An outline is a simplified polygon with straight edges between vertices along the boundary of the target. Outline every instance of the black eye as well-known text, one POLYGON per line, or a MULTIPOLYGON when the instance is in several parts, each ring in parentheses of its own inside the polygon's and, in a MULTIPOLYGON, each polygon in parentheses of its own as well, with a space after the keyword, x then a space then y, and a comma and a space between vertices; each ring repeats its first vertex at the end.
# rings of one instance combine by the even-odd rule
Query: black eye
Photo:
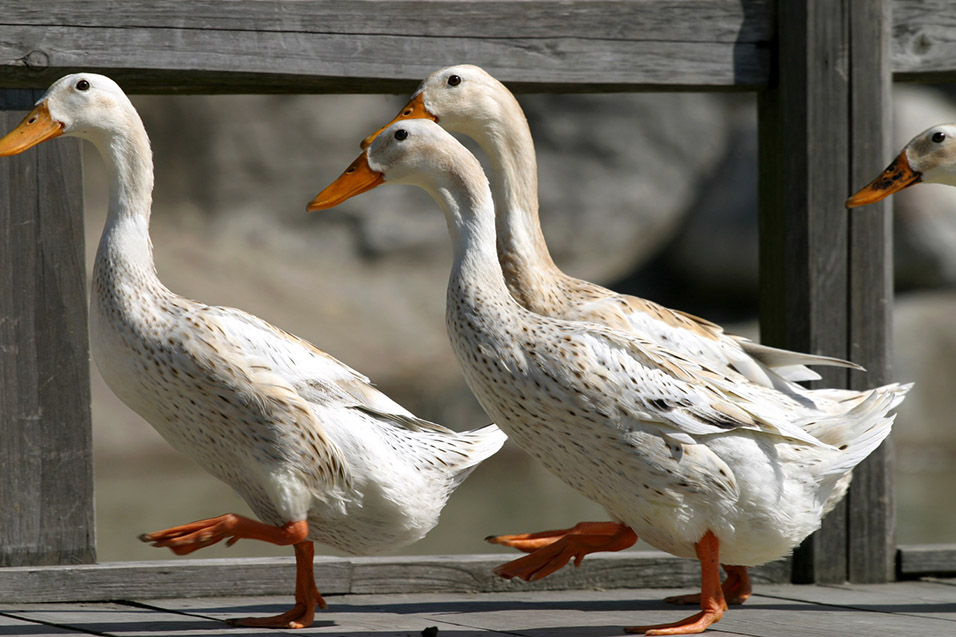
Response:
POLYGON ((935 143, 939 143, 943 142, 946 138, 945 133, 939 131, 934 133, 931 139, 935 143))
POLYGON ((453 87, 458 85, 461 83, 462 79, 459 75, 452 75, 448 77, 447 84, 453 87))
POLYGON ((86 79, 81 79, 76 83, 75 87, 77 90, 84 91, 88 90, 90 88, 90 84, 86 79))
POLYGON ((403 129, 398 129, 394 134, 395 139, 400 141, 405 140, 408 136, 407 130, 403 129))

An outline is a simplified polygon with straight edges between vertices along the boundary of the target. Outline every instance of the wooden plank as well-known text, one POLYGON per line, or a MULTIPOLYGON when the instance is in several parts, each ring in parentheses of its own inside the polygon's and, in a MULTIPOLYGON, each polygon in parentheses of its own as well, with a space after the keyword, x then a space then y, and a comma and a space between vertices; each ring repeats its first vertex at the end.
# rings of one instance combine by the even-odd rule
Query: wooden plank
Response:
MULTIPOLYGON (((849 354, 847 341, 848 221, 843 205, 848 188, 848 164, 845 152, 848 142, 848 33, 846 22, 848 0, 781 0, 778 5, 778 77, 775 85, 758 95, 760 171, 760 317, 761 339, 768 344, 801 351, 845 357, 849 354)), ((845 503, 841 503, 824 521, 823 529, 807 540, 794 556, 794 581, 841 582, 847 575, 845 503)), ((844 369, 821 369, 820 386, 845 387, 848 379, 844 369)))
MULTIPOLYGON (((401 593, 439 591, 487 592, 509 590, 545 590, 655 586, 685 587, 691 589, 699 587, 699 568, 694 561, 677 558, 655 551, 628 551, 616 554, 589 556, 580 568, 568 567, 537 583, 511 582, 494 576, 491 569, 505 561, 500 554, 465 555, 424 557, 316 558, 315 567, 318 588, 324 594, 363 593, 401 593)), ((65 602, 237 595, 280 594, 290 592, 294 578, 294 558, 251 558, 234 560, 208 560, 197 559, 31 568, 27 567, 0 569, 0 602, 65 602)), ((789 580, 789 563, 784 560, 753 568, 751 573, 756 586, 789 580)))
POLYGON ((403 1, 390 0, 269 2, 249 0, 230 4, 227 12, 217 0, 191 2, 187 13, 178 2, 132 3, 91 2, 80 5, 64 0, 36 4, 2 0, 0 4, 4 37, 0 42, 0 82, 7 86, 45 86, 63 74, 80 68, 110 74, 130 92, 251 92, 407 92, 428 73, 441 66, 466 61, 480 65, 516 90, 541 90, 730 89, 763 86, 768 78, 768 39, 772 2, 768 0, 568 0, 561 2, 542 0, 464 2, 459 0, 403 1))
MULTIPOLYGON (((295 571, 294 558, 251 558, 238 560, 194 559, 179 561, 156 561, 34 568, 24 567, 0 569, 0 602, 8 603, 31 602, 65 602, 198 596, 284 594, 294 590, 295 571)), ((315 558, 316 585, 324 595, 349 592, 351 567, 347 561, 334 558, 315 558)))
MULTIPOLYGON (((81 563, 95 561, 89 368, 82 209, 82 178, 79 140, 63 140, 13 157, 0 159, 0 511, 0 565, 81 563)), ((8 131, 21 121, 39 95, 33 91, 0 90, 0 130, 8 131)))
MULTIPOLYGON (((855 390, 875 387, 892 381, 890 366, 893 293, 892 224, 890 202, 885 200, 879 204, 849 213, 849 358, 867 368, 867 373, 850 373, 849 386, 855 390)), ((890 0, 853 0, 849 6, 850 81, 849 110, 849 195, 881 171, 889 160, 891 139, 890 0)), ((895 575, 895 511, 892 480, 892 440, 888 440, 856 468, 848 497, 848 577, 851 582, 870 583, 891 581, 895 575)))
POLYGON ((943 545, 906 545, 898 547, 898 563, 899 575, 904 578, 909 578, 927 575, 952 574, 956 573, 956 544, 945 544, 943 545))
MULTIPOLYGON (((471 595, 466 597, 445 595, 434 598, 430 596, 367 596, 325 596, 329 608, 317 612, 314 624, 308 630, 308 634, 324 634, 378 637, 385 635, 406 635, 410 637, 420 635, 424 628, 432 626, 438 629, 438 635, 460 635, 463 625, 462 612, 452 612, 448 621, 441 617, 439 611, 448 606, 448 601, 454 600, 462 610, 480 604, 483 609, 488 603, 471 595)), ((224 621, 247 616, 266 616, 280 613, 290 609, 291 597, 280 597, 193 599, 148 600, 141 605, 174 612, 213 618, 224 621)), ((513 634, 471 628, 467 634, 479 633, 485 635, 513 634)))
MULTIPOLYGON (((700 586, 700 569, 696 561, 677 558, 658 551, 628 551, 614 554, 588 556, 579 568, 567 567, 540 581, 529 583, 518 580, 505 580, 493 575, 492 568, 504 562, 501 555, 446 556, 418 557, 412 560, 398 560, 394 558, 367 558, 353 561, 351 593, 484 592, 526 590, 562 590, 599 588, 682 587, 693 589, 700 586)), ((789 575, 789 561, 783 560, 751 569, 755 583, 788 581, 789 575)))
MULTIPOLYGON (((236 629, 215 619, 197 615, 168 612, 155 608, 142 608, 127 604, 115 603, 100 603, 95 605, 83 604, 28 604, 4 611, 9 616, 25 621, 37 622, 33 625, 47 631, 48 627, 63 628, 75 628, 88 635, 106 635, 112 637, 119 637, 139 635, 161 635, 165 637, 236 634, 236 629)), ((293 630, 281 631, 277 634, 293 634, 293 630)), ((32 636, 33 631, 22 633, 32 636)))
MULTIPOLYGON (((621 627, 642 623, 669 621, 686 617, 689 610, 663 603, 663 597, 671 592, 665 589, 626 589, 606 591, 556 591, 471 594, 458 593, 365 595, 331 596, 328 610, 319 612, 308 633, 369 637, 385 635, 418 635, 428 626, 438 627, 440 635, 469 635, 502 634, 534 637, 603 637, 620 634, 621 627)), ((706 632, 715 637, 839 637, 862 634, 872 637, 953 634, 956 610, 943 585, 934 591, 916 582, 848 587, 790 586, 773 587, 769 595, 755 594, 744 608, 731 608, 719 623, 706 632)), ((258 614, 275 613, 288 608, 290 597, 189 598, 152 602, 42 605, 30 604, 0 611, 49 625, 69 625, 88 634, 123 635, 163 634, 168 635, 224 634, 237 632, 215 620, 258 614)))
MULTIPOLYGON (((128 3, 50 1, 42 3, 1 0, 0 19, 5 36, 0 46, 0 79, 5 86, 42 87, 68 71, 82 69, 110 73, 132 92, 404 92, 435 67, 466 60, 482 65, 517 90, 594 90, 759 88, 768 84, 774 3, 769 0, 589 0, 490 0, 480 1, 316 0, 276 3, 257 0, 230 3, 226 12, 216 0, 193 1, 186 12, 180 2, 128 3)), ((893 0, 892 69, 896 81, 956 81, 956 5, 948 0, 893 0)))
POLYGON ((876 585, 872 584, 866 585, 861 584, 821 586, 790 586, 768 585, 759 593, 763 596, 775 597, 858 610, 865 610, 884 613, 890 610, 895 614, 911 617, 931 618, 950 622, 949 626, 941 623, 938 631, 930 634, 945 634, 956 633, 956 606, 953 587, 941 583, 921 582, 894 582, 876 585))
POLYGON ((892 0, 892 70, 894 81, 956 82, 956 4, 948 0, 892 0))
POLYGON ((6 616, 0 614, 0 635, 17 635, 35 637, 61 637, 73 635, 84 635, 88 634, 75 630, 53 626, 49 626, 39 623, 6 616))

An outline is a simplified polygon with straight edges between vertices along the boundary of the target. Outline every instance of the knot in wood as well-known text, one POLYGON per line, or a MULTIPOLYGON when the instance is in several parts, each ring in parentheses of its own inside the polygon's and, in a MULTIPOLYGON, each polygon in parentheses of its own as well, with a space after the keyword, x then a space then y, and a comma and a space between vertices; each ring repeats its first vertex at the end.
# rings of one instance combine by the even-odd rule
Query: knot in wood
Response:
POLYGON ((49 56, 46 52, 39 50, 35 50, 30 52, 22 58, 23 65, 29 68, 47 68, 50 64, 49 56))

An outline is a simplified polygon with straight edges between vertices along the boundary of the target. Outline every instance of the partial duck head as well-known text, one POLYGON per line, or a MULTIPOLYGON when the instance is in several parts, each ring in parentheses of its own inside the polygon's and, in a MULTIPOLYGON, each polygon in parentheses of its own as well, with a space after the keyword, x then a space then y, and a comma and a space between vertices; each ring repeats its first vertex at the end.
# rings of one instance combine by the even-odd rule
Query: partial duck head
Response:
POLYGON ((425 78, 408 103, 391 122, 363 140, 360 147, 365 148, 384 130, 398 121, 413 119, 428 119, 440 123, 444 128, 465 134, 471 137, 480 138, 480 128, 496 121, 504 113, 503 100, 514 102, 514 96, 496 79, 479 67, 465 64, 443 68, 425 78))
POLYGON ((891 164, 873 181, 848 199, 846 206, 850 208, 877 202, 894 193, 918 183, 938 183, 956 186, 956 124, 943 124, 932 127, 913 138, 891 164))
POLYGON ((65 76, 56 81, 40 99, 34 108, 14 130, 0 140, 0 156, 8 156, 20 153, 44 141, 63 135, 88 139, 98 145, 107 138, 127 125, 125 117, 118 117, 118 113, 135 115, 135 110, 127 97, 116 83, 108 77, 90 73, 78 73, 65 76))
POLYGON ((456 139, 431 120, 418 119, 393 123, 382 131, 338 179, 327 187, 308 204, 307 211, 316 211, 331 208, 350 198, 374 188, 386 182, 413 185, 435 192, 443 189, 460 190, 458 182, 466 175, 483 174, 479 163, 456 139))

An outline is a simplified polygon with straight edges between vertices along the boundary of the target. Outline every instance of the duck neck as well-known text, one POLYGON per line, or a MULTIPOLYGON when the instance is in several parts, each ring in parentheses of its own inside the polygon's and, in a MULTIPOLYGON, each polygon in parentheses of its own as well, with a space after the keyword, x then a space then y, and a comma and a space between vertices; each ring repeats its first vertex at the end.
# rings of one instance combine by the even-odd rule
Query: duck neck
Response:
POLYGON ((503 275, 509 289, 519 303, 527 307, 536 307, 535 297, 547 294, 561 275, 548 250, 538 216, 538 191, 536 157, 531 133, 519 104, 509 95, 513 103, 501 109, 502 116, 484 130, 478 142, 489 159, 494 177, 492 183, 497 225, 497 250, 503 275))
POLYGON ((495 223, 493 201, 483 174, 478 170, 476 175, 466 174, 455 175, 453 183, 428 189, 445 213, 454 252, 454 263, 449 283, 449 312, 460 306, 458 300, 469 306, 479 295, 487 300, 494 298, 504 298, 511 302, 510 294, 504 283, 495 248, 495 223))
POLYGON ((129 115, 125 125, 101 138, 92 140, 103 157, 110 183, 108 215, 98 248, 94 270, 94 285, 105 285, 115 291, 122 279, 134 278, 139 289, 164 289, 156 274, 149 232, 153 170, 149 140, 138 116, 134 113, 129 115))

